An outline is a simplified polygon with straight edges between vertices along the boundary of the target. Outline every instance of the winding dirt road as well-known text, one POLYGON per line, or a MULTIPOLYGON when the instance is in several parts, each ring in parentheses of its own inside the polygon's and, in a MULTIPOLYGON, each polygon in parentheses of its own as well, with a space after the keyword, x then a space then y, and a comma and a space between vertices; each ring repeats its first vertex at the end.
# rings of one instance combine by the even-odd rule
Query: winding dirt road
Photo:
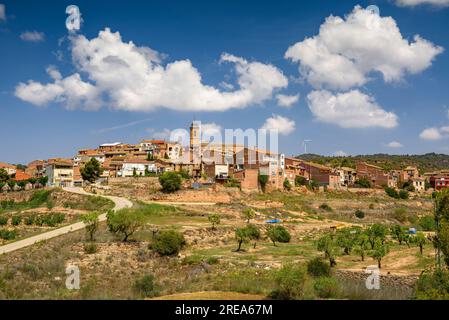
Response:
MULTIPOLYGON (((47 232, 34 236, 11 243, 0 247, 0 255, 21 249, 35 244, 39 242, 54 238, 65 234, 83 229, 85 226, 83 222, 79 222, 70 225, 47 232)), ((101 196, 109 199, 114 202, 115 205, 114 210, 119 210, 128 207, 132 207, 132 202, 127 199, 119 197, 111 196, 101 196)), ((94 195, 86 192, 81 188, 64 188, 65 191, 84 195, 94 195)), ((99 221, 101 222, 106 220, 106 214, 99 215, 99 221)))

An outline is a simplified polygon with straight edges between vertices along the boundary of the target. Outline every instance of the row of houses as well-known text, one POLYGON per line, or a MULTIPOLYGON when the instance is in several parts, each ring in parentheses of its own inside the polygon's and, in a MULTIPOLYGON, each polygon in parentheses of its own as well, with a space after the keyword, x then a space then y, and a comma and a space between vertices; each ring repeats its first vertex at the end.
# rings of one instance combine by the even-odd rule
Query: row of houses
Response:
POLYGON ((332 190, 338 190, 355 186, 362 179, 367 180, 374 187, 398 187, 407 182, 412 185, 416 191, 421 192, 426 189, 426 182, 437 190, 449 187, 449 171, 437 172, 421 175, 417 167, 408 167, 401 170, 394 170, 387 172, 380 167, 361 161, 356 163, 355 168, 346 167, 334 168, 319 164, 252 147, 236 144, 207 143, 202 141, 200 121, 194 121, 190 127, 190 138, 188 146, 184 146, 179 143, 162 140, 144 140, 136 144, 130 144, 117 142, 103 144, 94 149, 81 149, 72 159, 61 159, 37 160, 30 163, 24 173, 4 164, 5 168, 19 177, 24 174, 28 177, 48 176, 48 186, 83 186, 83 180, 79 171, 89 160, 96 159, 101 165, 103 170, 101 178, 143 176, 153 173, 159 174, 168 171, 184 171, 197 180, 206 180, 211 183, 226 183, 231 180, 240 184, 242 190, 252 191, 259 189, 259 175, 268 176, 267 190, 283 189, 286 179, 293 185, 299 176, 304 180, 332 190))

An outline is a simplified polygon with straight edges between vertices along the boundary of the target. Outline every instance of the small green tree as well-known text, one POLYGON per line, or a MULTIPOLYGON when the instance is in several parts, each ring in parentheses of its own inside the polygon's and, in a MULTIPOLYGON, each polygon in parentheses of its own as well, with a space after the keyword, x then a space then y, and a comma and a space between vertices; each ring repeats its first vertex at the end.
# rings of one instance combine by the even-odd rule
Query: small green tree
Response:
POLYGON ((218 214, 210 214, 208 217, 209 222, 212 224, 212 230, 216 230, 216 226, 220 224, 221 220, 220 219, 220 215, 218 214))
POLYGON ((100 177, 102 169, 101 168, 100 162, 94 158, 91 158, 80 170, 81 175, 84 181, 88 181, 92 183, 93 183, 100 177))
POLYGON ((423 249, 425 245, 427 242, 427 240, 425 236, 422 232, 419 232, 414 238, 414 242, 420 249, 420 254, 423 255, 423 249))
POLYGON ((291 239, 291 235, 290 234, 286 228, 282 226, 273 226, 275 227, 270 227, 267 232, 267 235, 269 239, 273 242, 274 246, 276 246, 276 242, 284 243, 288 243, 291 239))
POLYGON ((395 199, 399 199, 400 198, 398 193, 394 188, 388 187, 384 189, 386 190, 385 191, 388 196, 395 199))
POLYGON ((165 172, 159 177, 159 181, 162 187, 162 191, 166 193, 172 193, 177 191, 181 189, 181 186, 182 180, 180 175, 174 172, 165 172))
POLYGON ((135 168, 133 168, 133 177, 137 177, 137 169, 135 168))
POLYGON ((355 235, 351 229, 346 228, 346 229, 339 230, 337 234, 336 241, 337 245, 343 249, 345 255, 350 255, 351 252, 353 248, 355 241, 355 235))
POLYGON ((94 241, 95 233, 97 232, 99 225, 99 215, 101 215, 97 212, 92 212, 81 216, 81 219, 85 225, 86 231, 89 237, 89 241, 94 241))
POLYGON ((45 186, 47 185, 48 181, 48 176, 45 176, 38 178, 38 181, 40 185, 45 186))
POLYGON ((361 233, 356 237, 355 244, 353 248, 353 252, 361 257, 361 260, 364 261, 368 250, 369 240, 368 242, 368 237, 365 233, 361 233))
POLYGON ((259 183, 263 192, 265 193, 266 189, 266 186, 268 182, 269 178, 269 176, 267 175, 260 175, 260 173, 258 178, 259 182, 259 183))
POLYGON ((247 208, 242 211, 243 218, 248 222, 246 223, 250 223, 250 220, 255 218, 255 211, 251 208, 247 208))
POLYGON ((152 152, 148 152, 147 157, 147 161, 153 161, 154 160, 154 156, 153 156, 152 152))
POLYGON ((241 247, 243 243, 248 241, 249 240, 248 238, 247 229, 245 228, 237 228, 235 231, 235 237, 238 243, 238 248, 236 249, 236 253, 237 252, 241 251, 241 247))
POLYGON ((110 232, 122 237, 124 242, 128 241, 128 238, 141 228, 145 224, 146 218, 142 211, 134 209, 126 208, 116 211, 112 211, 108 212, 107 217, 107 224, 110 232))
POLYGON ((373 259, 377 260, 378 264, 378 268, 381 269, 382 267, 382 263, 381 265, 382 260, 389 252, 389 246, 385 243, 384 243, 379 239, 377 239, 374 246, 374 249, 370 251, 370 255, 373 259))
POLYGON ((324 253, 325 259, 329 260, 330 267, 334 267, 337 265, 336 260, 337 253, 335 241, 332 235, 330 234, 326 234, 319 239, 317 243, 317 250, 324 253))
POLYGON ((261 238, 261 234, 260 230, 256 226, 252 224, 248 224, 246 227, 246 231, 248 239, 254 241, 253 249, 254 248, 255 250, 257 243, 257 241, 261 238))
POLYGON ((373 250, 376 242, 376 240, 380 240, 383 244, 385 241, 388 230, 384 225, 380 224, 373 224, 372 226, 367 229, 366 233, 368 237, 368 240, 371 245, 371 249, 373 250))

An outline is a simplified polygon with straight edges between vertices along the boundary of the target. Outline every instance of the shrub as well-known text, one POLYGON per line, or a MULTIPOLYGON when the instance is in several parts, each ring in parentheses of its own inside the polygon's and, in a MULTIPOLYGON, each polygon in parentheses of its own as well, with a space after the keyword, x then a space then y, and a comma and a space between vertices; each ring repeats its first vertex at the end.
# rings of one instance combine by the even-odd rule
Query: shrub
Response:
POLYGON ((227 188, 240 188, 240 183, 237 179, 233 178, 229 178, 227 182, 223 185, 227 188))
POLYGON ((177 191, 181 189, 181 185, 182 181, 181 177, 178 173, 172 172, 165 172, 159 177, 159 181, 162 187, 162 191, 166 193, 172 193, 177 191))
POLYGON ((370 208, 371 210, 375 209, 375 206, 372 202, 369 206, 369 210, 370 208))
POLYGON ((158 295, 159 291, 158 287, 155 283, 155 277, 152 275, 147 275, 139 279, 137 279, 134 283, 133 287, 136 292, 141 296, 144 297, 153 297, 158 295))
POLYGON ((14 240, 16 238, 17 234, 16 230, 9 230, 3 229, 1 230, 0 231, 0 238, 4 240, 14 240))
POLYGON ((435 221, 434 217, 430 216, 424 216, 419 219, 419 225, 422 229, 424 231, 435 231, 436 227, 435 221))
POLYGON ((371 188, 371 183, 368 179, 364 178, 361 178, 357 180, 355 184, 357 184, 355 185, 361 188, 371 188))
POLYGON ((3 226, 8 224, 8 222, 9 218, 5 216, 0 216, 0 226, 3 226))
POLYGON ((309 274, 315 277, 328 277, 330 274, 330 265, 327 263, 322 259, 318 257, 311 260, 307 263, 307 270, 309 274))
POLYGON ((305 177, 301 176, 296 176, 295 181, 295 186, 299 187, 300 186, 304 186, 308 184, 307 179, 305 177))
POLYGON ((11 222, 13 226, 17 226, 20 225, 21 221, 22 223, 22 217, 20 216, 14 216, 13 215, 12 220, 11 222))
POLYGON ((386 190, 385 191, 388 196, 392 198, 399 199, 400 197, 398 193, 394 188, 388 187, 384 189, 386 190))
POLYGON ((177 254, 183 248, 186 243, 184 236, 180 233, 174 230, 170 230, 166 231, 163 231, 158 234, 151 245, 151 249, 155 251, 161 255, 166 256, 177 254))
POLYGON ((35 218, 35 217, 31 215, 32 216, 28 216, 24 218, 24 222, 26 226, 27 225, 29 226, 34 224, 35 218))
POLYGON ((219 263, 219 258, 217 257, 212 256, 210 257, 205 261, 210 265, 214 265, 219 263))
POLYGON ((250 223, 250 220, 255 218, 256 214, 254 210, 251 208, 247 208, 243 210, 242 214, 243 218, 248 222, 246 223, 250 223))
POLYGON ((407 222, 408 218, 407 214, 407 210, 404 208, 396 208, 393 215, 394 219, 395 219, 400 222, 403 223, 407 222))
POLYGON ((306 269, 301 265, 286 264, 276 273, 275 278, 276 287, 275 290, 271 292, 270 296, 275 299, 286 300, 299 300, 304 298, 304 287, 306 279, 306 269))
POLYGON ((399 198, 405 200, 409 199, 409 192, 405 190, 400 190, 399 193, 399 198))
POLYGON ((330 212, 334 211, 333 210, 327 203, 322 203, 324 204, 321 204, 319 208, 322 210, 330 212))
POLYGON ((275 226, 269 228, 267 234, 270 239, 273 243, 275 246, 277 242, 283 243, 287 243, 291 241, 291 236, 290 234, 286 228, 282 226, 275 226))
POLYGON ((335 278, 329 277, 321 277, 316 280, 314 284, 314 288, 318 296, 319 297, 325 299, 334 298, 337 296, 338 292, 338 284, 335 278))
POLYGON ((44 220, 43 216, 39 215, 34 219, 34 221, 35 225, 40 226, 42 226, 44 224, 44 220))
POLYGON ((290 191, 292 187, 290 181, 287 179, 285 179, 283 183, 283 186, 285 190, 290 191))
POLYGON ((365 215, 365 214, 361 209, 360 211, 359 209, 355 211, 355 216, 359 219, 364 219, 365 215))
POLYGON ((416 298, 420 300, 449 300, 449 271, 440 269, 436 269, 433 273, 423 273, 418 280, 416 284, 416 298))
POLYGON ((191 178, 191 177, 188 171, 184 170, 181 170, 179 173, 179 174, 183 180, 184 179, 187 180, 191 178))
POLYGON ((268 175, 259 175, 258 180, 260 185, 263 192, 265 192, 266 188, 266 184, 267 184, 269 179, 268 175))
POLYGON ((97 252, 98 250, 97 244, 89 242, 84 244, 84 252, 87 254, 93 254, 97 252))

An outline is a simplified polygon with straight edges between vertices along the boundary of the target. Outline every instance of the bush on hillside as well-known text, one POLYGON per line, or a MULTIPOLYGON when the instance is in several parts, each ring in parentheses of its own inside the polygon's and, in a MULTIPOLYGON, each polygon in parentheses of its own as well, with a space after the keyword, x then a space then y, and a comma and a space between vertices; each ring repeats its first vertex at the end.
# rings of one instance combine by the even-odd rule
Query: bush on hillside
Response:
POLYGON ((307 270, 310 275, 316 277, 326 277, 330 275, 330 265, 325 261, 321 258, 318 257, 311 260, 307 263, 307 270))
POLYGON ((165 172, 159 177, 159 181, 162 187, 162 191, 166 193, 172 193, 177 191, 181 189, 182 178, 181 177, 178 173, 172 172, 165 172))
POLYGON ((166 256, 174 255, 179 253, 186 243, 184 236, 180 233, 174 230, 166 230, 168 231, 163 231, 157 234, 152 244, 150 245, 151 249, 155 251, 161 255, 166 256))

